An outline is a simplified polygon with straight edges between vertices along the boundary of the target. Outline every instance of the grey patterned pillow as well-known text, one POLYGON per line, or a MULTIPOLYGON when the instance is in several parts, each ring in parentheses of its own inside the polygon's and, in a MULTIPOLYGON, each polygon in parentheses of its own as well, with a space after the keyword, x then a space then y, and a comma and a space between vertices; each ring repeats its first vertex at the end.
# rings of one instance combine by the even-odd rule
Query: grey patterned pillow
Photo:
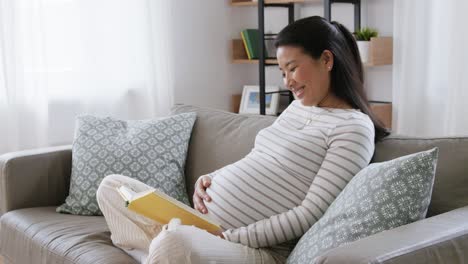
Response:
POLYGON ((288 259, 286 263, 315 263, 317 257, 331 249, 371 235, 382 231, 387 230, 425 218, 430 201, 432 190, 438 154, 438 148, 409 155, 385 162, 371 164, 359 172, 348 184, 317 223, 310 228, 301 238, 288 259))
POLYGON ((77 118, 77 126, 72 151, 72 171, 69 196, 65 199, 65 203, 57 208, 57 212, 84 215, 101 215, 96 198, 96 190, 104 177, 111 174, 120 174, 134 178, 151 186, 160 189, 169 195, 189 205, 188 197, 186 192, 184 170, 187 151, 192 128, 196 118, 196 113, 184 113, 159 119, 131 121, 123 121, 108 117, 103 118, 91 116, 81 116, 77 118))

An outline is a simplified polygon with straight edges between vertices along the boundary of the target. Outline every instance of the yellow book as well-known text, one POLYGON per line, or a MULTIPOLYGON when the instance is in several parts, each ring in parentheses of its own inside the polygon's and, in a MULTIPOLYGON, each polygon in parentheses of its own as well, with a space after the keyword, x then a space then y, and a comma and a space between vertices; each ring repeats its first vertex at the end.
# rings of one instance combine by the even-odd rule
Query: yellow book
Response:
POLYGON ((146 191, 137 193, 125 186, 121 186, 116 189, 125 201, 128 208, 129 209, 137 213, 154 220, 161 224, 167 224, 173 218, 180 218, 182 225, 193 225, 199 228, 212 232, 216 231, 220 229, 220 224, 210 219, 196 210, 156 189, 146 191))
POLYGON ((252 59, 251 55, 249 51, 248 45, 246 39, 246 38, 243 31, 241 31, 241 36, 244 46, 246 52, 248 56, 249 61, 250 60, 252 59))

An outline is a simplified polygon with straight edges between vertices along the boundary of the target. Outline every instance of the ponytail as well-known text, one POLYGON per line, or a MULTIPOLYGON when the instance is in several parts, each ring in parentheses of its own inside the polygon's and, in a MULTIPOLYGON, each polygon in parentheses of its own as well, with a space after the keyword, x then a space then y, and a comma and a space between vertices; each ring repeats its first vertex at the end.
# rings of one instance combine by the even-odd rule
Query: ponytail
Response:
MULTIPOLYGON (((363 86, 364 80, 363 67, 361 58, 357 44, 355 39, 351 32, 344 26, 338 22, 334 21, 330 23, 334 25, 344 38, 348 48, 352 55, 352 61, 343 66, 353 67, 356 72, 360 81, 354 80, 356 89, 349 89, 349 95, 344 98, 342 98, 351 103, 353 107, 361 110, 361 111, 369 116, 374 125, 375 133, 375 141, 377 142, 391 133, 387 130, 382 122, 375 114, 370 107, 363 86)), ((351 72, 353 69, 349 69, 351 72)))
POLYGON ((363 67, 357 44, 354 37, 348 29, 344 26, 342 24, 332 20, 331 24, 333 24, 341 33, 344 37, 353 56, 353 62, 357 65, 355 65, 357 70, 359 71, 359 75, 361 82, 364 82, 363 71, 363 67))

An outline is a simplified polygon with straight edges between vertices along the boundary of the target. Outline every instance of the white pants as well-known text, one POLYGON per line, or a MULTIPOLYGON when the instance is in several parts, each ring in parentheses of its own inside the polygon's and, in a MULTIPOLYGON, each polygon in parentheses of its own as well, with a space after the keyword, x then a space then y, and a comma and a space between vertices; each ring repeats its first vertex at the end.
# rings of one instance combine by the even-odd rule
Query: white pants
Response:
POLYGON ((152 220, 131 211, 125 207, 125 203, 115 188, 124 184, 137 192, 148 190, 150 187, 134 179, 120 175, 111 175, 104 178, 97 191, 97 198, 99 206, 104 215, 111 233, 111 238, 114 244, 125 251, 141 263, 236 263, 285 263, 285 258, 268 250, 251 248, 237 243, 230 242, 193 226, 180 225, 177 221, 172 221, 167 225, 162 225, 152 220))

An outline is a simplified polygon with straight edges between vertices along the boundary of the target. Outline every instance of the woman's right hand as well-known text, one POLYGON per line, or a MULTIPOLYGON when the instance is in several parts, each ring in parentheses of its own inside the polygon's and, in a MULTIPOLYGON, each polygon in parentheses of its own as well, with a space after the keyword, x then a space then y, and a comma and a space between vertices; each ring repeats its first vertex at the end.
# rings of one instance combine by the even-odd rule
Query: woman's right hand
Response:
POLYGON ((208 213, 207 209, 204 202, 209 202, 211 201, 211 197, 206 193, 206 189, 211 185, 211 177, 206 175, 204 175, 199 178, 196 182, 195 187, 193 198, 194 208, 200 212, 204 214, 208 213))

